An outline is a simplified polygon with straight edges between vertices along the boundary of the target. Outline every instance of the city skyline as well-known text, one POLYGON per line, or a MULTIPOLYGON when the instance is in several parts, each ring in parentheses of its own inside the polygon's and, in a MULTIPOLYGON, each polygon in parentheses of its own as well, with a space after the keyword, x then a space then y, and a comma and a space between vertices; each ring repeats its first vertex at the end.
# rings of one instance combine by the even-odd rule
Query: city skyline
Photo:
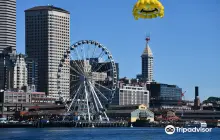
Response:
POLYGON ((181 87, 186 91, 186 99, 193 99, 194 94, 194 86, 200 86, 200 98, 203 100, 210 96, 218 96, 219 88, 219 75, 216 75, 220 68, 220 67, 216 62, 220 59, 217 55, 219 51, 217 47, 220 43, 217 37, 219 33, 217 25, 220 21, 216 18, 219 11, 218 6, 219 2, 211 3, 204 0, 200 1, 197 0, 193 2, 189 1, 179 2, 164 2, 166 15, 163 19, 143 20, 135 21, 132 15, 132 7, 133 2, 128 2, 126 3, 114 1, 109 2, 97 1, 91 2, 89 1, 79 2, 51 0, 26 1, 26 5, 23 5, 21 0, 17 0, 17 51, 24 53, 24 10, 35 6, 53 4, 53 5, 70 11, 70 15, 71 23, 70 27, 71 35, 70 39, 72 44, 77 41, 83 39, 93 39, 102 43, 111 51, 116 62, 120 63, 120 77, 126 76, 130 78, 134 77, 141 72, 141 59, 140 57, 145 46, 145 32, 151 32, 151 39, 150 46, 154 55, 154 79, 159 82, 171 84, 176 84, 181 87), (79 11, 82 10, 80 5, 84 5, 85 12, 79 11), (108 9, 105 14, 101 13, 102 9, 108 9), (131 64, 134 69, 130 69, 131 64), (197 12, 194 10, 196 5, 197 12), (94 10, 93 6, 97 7, 94 10), (118 52, 123 52, 122 55, 118 52), (107 28, 111 26, 114 28, 107 28), (185 11, 187 5, 187 11, 185 11), (213 36, 209 38, 212 34, 213 36))

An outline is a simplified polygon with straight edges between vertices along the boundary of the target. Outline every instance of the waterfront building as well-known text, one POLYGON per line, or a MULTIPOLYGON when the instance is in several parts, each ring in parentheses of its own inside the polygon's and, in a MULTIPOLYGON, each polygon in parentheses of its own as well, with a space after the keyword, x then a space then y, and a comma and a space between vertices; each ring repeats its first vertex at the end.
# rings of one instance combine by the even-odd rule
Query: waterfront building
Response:
POLYGON ((148 121, 153 122, 154 120, 154 113, 151 111, 149 109, 145 104, 139 104, 135 105, 111 105, 108 109, 106 113, 107 113, 108 117, 109 117, 116 120, 125 120, 129 122, 136 122, 136 121, 141 119, 142 120, 150 120, 148 121))
POLYGON ((185 111, 180 110, 176 110, 175 112, 176 116, 180 117, 182 119, 180 120, 187 121, 195 120, 200 121, 206 121, 206 122, 209 128, 210 127, 216 127, 217 123, 220 119, 220 111, 214 110, 183 110, 185 111))
POLYGON ((25 91, 27 92, 23 91, 7 91, 0 93, 3 94, 0 99, 1 103, 3 100, 3 103, 7 103, 11 104, 15 103, 19 104, 34 103, 53 103, 55 102, 55 98, 47 98, 45 92, 37 92, 25 91))
POLYGON ((129 84, 125 84, 121 82, 120 81, 118 91, 116 93, 113 99, 112 104, 119 105, 130 105, 141 104, 145 104, 148 108, 149 106, 149 92, 146 88, 146 86, 134 85, 129 84))
POLYGON ((19 91, 13 92, 9 91, 5 91, 4 93, 3 91, 3 99, 0 99, 4 102, 2 103, 31 103, 31 93, 29 92, 19 91))
POLYGON ((16 0, 0 0, 0 53, 3 53, 3 50, 9 47, 14 51, 16 50, 16 0))
MULTIPOLYGON (((63 57, 65 52, 69 50, 70 42, 70 13, 64 9, 60 8, 50 5, 46 6, 38 6, 25 10, 25 43, 26 53, 29 57, 27 58, 38 62, 38 70, 37 74, 38 80, 36 85, 37 91, 47 92, 46 93, 49 97, 59 99, 60 95, 59 97, 57 86, 57 78, 58 66, 60 61, 63 57)), ((60 84, 61 93, 63 98, 69 98, 70 88, 70 77, 69 62, 63 68, 62 72, 62 76, 60 80, 62 84, 60 84)))
POLYGON ((173 106, 178 106, 179 101, 183 100, 182 99, 182 89, 175 85, 162 84, 162 83, 151 82, 151 83, 147 85, 147 87, 150 92, 150 106, 153 107, 173 106))
POLYGON ((176 116, 175 111, 170 109, 171 110, 168 109, 166 110, 162 110, 158 112, 158 111, 153 112, 156 114, 154 114, 155 116, 155 120, 158 121, 176 121, 180 120, 180 117, 176 116))

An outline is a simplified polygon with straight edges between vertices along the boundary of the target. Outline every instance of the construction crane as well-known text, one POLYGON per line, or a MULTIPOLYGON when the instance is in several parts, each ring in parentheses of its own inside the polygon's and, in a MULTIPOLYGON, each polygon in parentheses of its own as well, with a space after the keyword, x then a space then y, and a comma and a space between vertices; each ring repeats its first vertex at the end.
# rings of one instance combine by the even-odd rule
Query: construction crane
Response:
POLYGON ((185 102, 185 95, 186 91, 185 90, 182 94, 181 92, 180 100, 179 98, 178 105, 182 105, 183 103, 184 100, 185 102))
MULTIPOLYGON (((183 105, 183 102, 185 102, 185 95, 186 91, 185 90, 182 94, 181 92, 181 96, 179 102, 181 105, 183 105)), ((185 115, 184 114, 184 111, 183 106, 182 108, 182 112, 181 116, 185 115)))

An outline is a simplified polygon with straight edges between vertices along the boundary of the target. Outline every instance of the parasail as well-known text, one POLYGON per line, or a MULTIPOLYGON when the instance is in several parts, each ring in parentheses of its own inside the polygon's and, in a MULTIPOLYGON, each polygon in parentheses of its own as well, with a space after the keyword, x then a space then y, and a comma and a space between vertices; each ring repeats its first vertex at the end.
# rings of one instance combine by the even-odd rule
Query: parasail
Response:
POLYGON ((164 7, 159 0, 138 0, 138 1, 134 6, 133 11, 133 15, 136 20, 140 19, 138 18, 149 19, 155 18, 157 17, 161 17, 161 19, 164 15, 164 7))

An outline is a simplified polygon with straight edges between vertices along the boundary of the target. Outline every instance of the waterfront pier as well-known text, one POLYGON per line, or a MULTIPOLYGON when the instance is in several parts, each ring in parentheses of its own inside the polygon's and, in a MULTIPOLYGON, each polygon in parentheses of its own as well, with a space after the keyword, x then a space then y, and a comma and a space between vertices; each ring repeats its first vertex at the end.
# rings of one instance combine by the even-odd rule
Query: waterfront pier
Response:
POLYGON ((46 123, 38 122, 34 123, 33 126, 34 127, 38 128, 47 127, 76 127, 80 128, 89 127, 128 127, 128 122, 92 122, 84 121, 86 122, 74 121, 55 121, 53 122, 46 123))
POLYGON ((93 127, 127 127, 129 126, 128 122, 116 122, 118 121, 112 122, 92 122, 84 121, 86 122, 80 121, 57 121, 45 122, 37 121, 31 124, 23 124, 19 123, 13 124, 0 124, 0 128, 41 128, 58 127, 74 127, 78 128, 93 127))

